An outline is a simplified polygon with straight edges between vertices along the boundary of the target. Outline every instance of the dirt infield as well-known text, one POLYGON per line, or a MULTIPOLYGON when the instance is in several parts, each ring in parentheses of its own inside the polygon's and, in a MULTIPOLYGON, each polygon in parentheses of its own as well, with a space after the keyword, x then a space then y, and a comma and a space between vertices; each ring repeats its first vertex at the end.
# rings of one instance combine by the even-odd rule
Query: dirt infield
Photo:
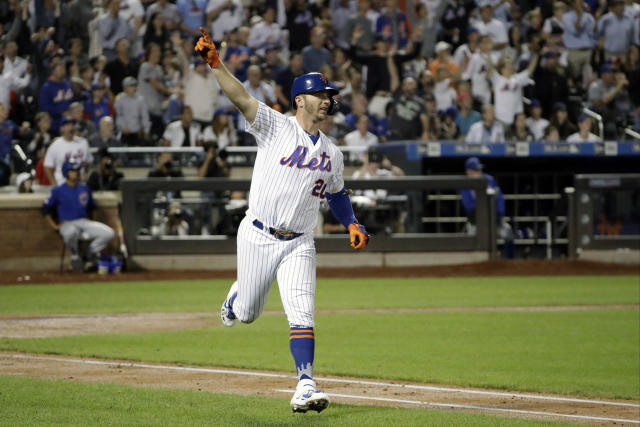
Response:
MULTIPOLYGON (((500 390, 479 389, 370 379, 317 376, 317 380, 334 402, 359 405, 373 405, 463 411, 542 420, 569 421, 595 425, 634 425, 640 421, 640 402, 634 401, 585 399, 577 397, 515 392, 500 390)), ((288 410, 288 402, 297 381, 291 373, 163 364, 140 362, 99 360, 73 357, 0 352, 0 375, 13 375, 73 381, 96 382, 160 388, 182 389, 277 397, 282 399, 283 412, 288 410)))
MULTIPOLYGON (((378 267, 340 268, 319 268, 316 275, 320 278, 327 277, 479 277, 486 276, 595 275, 640 275, 640 267, 636 265, 621 265, 582 261, 515 260, 502 260, 488 262, 449 266, 407 267, 378 267)), ((126 281, 168 280, 211 279, 231 279, 236 277, 236 270, 214 271, 198 271, 158 270, 156 271, 142 271, 126 272, 115 275, 106 275, 74 273, 9 271, 0 273, 0 285, 15 284, 37 284, 126 281)))

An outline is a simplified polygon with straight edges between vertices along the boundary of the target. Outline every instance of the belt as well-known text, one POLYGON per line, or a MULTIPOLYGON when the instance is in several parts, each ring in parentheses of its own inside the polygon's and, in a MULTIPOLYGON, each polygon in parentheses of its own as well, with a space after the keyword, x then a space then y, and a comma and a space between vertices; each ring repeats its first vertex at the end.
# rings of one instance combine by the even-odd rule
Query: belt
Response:
POLYGON ((292 240, 302 235, 304 233, 298 233, 285 231, 273 228, 274 227, 267 227, 261 222, 257 219, 253 220, 253 225, 258 229, 267 231, 277 239, 284 241, 292 240))

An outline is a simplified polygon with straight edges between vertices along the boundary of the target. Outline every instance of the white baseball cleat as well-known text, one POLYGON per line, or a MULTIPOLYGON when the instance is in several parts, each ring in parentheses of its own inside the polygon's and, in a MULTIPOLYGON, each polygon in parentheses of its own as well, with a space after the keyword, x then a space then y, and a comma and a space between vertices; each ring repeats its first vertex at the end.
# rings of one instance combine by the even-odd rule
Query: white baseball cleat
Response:
POLYGON ((291 400, 290 404, 294 413, 298 412, 305 413, 310 410, 320 412, 327 408, 330 402, 328 395, 321 390, 316 390, 316 382, 310 379, 304 379, 298 382, 295 392, 291 400))
POLYGON ((237 296, 238 287, 237 280, 231 287, 227 296, 221 307, 220 313, 222 322, 225 326, 230 327, 234 326, 238 320, 235 314, 232 310, 232 306, 234 301, 237 296))

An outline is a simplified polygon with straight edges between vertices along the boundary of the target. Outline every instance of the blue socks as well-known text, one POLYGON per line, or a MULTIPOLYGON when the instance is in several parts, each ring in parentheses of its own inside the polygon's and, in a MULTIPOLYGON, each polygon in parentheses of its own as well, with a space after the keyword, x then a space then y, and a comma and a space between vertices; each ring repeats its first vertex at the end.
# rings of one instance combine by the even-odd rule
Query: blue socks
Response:
POLYGON ((313 328, 291 327, 290 330, 290 349, 295 362, 298 380, 313 378, 313 367, 315 343, 313 328))

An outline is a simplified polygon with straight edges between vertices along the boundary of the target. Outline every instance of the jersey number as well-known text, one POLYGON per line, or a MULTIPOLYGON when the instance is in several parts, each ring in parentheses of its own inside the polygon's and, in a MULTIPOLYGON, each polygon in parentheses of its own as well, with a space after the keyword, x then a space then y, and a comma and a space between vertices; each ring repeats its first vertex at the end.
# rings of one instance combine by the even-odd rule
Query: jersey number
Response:
POLYGON ((318 179, 315 183, 312 191, 312 195, 319 198, 324 199, 325 197, 325 193, 326 185, 327 185, 322 179, 318 179))

